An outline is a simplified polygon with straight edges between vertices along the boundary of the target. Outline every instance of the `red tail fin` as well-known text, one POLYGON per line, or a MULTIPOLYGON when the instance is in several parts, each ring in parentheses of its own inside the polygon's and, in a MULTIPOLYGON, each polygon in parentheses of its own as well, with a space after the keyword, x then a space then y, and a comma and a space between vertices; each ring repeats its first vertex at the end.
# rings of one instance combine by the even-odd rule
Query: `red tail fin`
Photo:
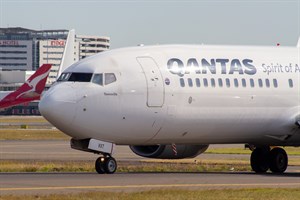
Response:
POLYGON ((40 96, 44 89, 46 84, 46 81, 50 72, 51 66, 50 64, 44 64, 17 90, 7 95, 1 100, 0 101, 0 108, 5 108, 24 103, 40 99, 40 96))

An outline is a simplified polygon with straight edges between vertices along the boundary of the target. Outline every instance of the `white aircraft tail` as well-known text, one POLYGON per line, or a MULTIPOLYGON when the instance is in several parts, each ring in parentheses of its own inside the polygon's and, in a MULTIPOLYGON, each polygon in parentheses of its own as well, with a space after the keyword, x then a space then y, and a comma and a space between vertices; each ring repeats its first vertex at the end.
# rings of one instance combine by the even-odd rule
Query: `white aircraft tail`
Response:
POLYGON ((75 62, 74 59, 74 54, 75 36, 75 30, 73 29, 69 31, 68 35, 67 40, 64 51, 60 66, 58 71, 57 78, 58 79, 61 73, 67 68, 75 62))
POLYGON ((300 38, 299 36, 297 47, 300 48, 300 38))

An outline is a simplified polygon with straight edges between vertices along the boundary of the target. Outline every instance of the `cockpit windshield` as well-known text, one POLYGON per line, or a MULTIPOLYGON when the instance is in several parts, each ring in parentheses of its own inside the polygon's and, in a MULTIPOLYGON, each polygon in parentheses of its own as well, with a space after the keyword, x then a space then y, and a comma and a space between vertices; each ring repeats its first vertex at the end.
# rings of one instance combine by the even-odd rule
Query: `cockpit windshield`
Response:
POLYGON ((68 81, 69 77, 70 77, 71 73, 62 73, 58 80, 56 81, 68 81))
POLYGON ((56 81, 61 82, 67 82, 65 81, 72 82, 91 82, 102 86, 104 85, 108 85, 114 82, 116 82, 116 77, 114 73, 103 73, 105 74, 99 73, 100 74, 84 73, 70 72, 68 73, 62 73, 58 80, 56 81))
POLYGON ((93 74, 91 73, 76 73, 72 72, 74 73, 62 73, 59 79, 58 78, 58 82, 68 81, 71 82, 90 82, 93 74))

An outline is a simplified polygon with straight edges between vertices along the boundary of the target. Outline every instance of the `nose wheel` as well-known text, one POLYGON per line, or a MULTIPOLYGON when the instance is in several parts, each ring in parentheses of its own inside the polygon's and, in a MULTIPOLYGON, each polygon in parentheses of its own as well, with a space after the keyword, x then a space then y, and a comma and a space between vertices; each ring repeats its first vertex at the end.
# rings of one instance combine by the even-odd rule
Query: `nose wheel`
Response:
POLYGON ((100 157, 96 160, 95 164, 95 168, 98 174, 112 174, 116 172, 117 168, 117 163, 115 159, 113 157, 109 156, 103 156, 105 157, 100 157))

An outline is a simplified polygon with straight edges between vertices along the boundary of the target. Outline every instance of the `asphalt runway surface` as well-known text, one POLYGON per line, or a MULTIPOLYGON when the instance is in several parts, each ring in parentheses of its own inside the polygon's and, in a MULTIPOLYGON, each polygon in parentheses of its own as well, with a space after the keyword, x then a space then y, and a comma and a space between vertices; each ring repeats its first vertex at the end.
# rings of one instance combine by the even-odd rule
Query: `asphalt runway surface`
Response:
MULTIPOLYGON (((172 188, 181 189, 212 189, 235 188, 255 188, 264 187, 300 188, 300 172, 299 167, 289 167, 287 173, 282 175, 266 174, 256 174, 252 172, 233 172, 223 173, 217 172, 203 173, 204 172, 195 173, 118 173, 111 175, 101 175, 94 173, 0 173, 0 195, 11 194, 21 195, 26 194, 42 194, 65 193, 83 192, 92 191, 110 191, 119 192, 124 191, 129 192, 156 189, 168 189, 172 188)), ((50 141, 0 141, 0 160, 47 160, 52 161, 57 160, 61 161, 66 160, 82 160, 93 163, 98 156, 90 153, 70 149, 69 141, 56 140, 58 141, 48 140, 50 141)), ((120 161, 137 161, 144 160, 147 158, 142 158, 136 155, 126 146, 117 146, 116 151, 115 158, 120 161)), ((202 154, 195 159, 210 160, 230 159, 249 160, 250 155, 232 155, 202 154)), ((233 147, 244 147, 241 145, 212 145, 212 148, 233 147)), ((292 158, 300 159, 299 155, 292 158)))
POLYGON ((207 189, 252 188, 258 188, 262 187, 267 188, 300 188, 300 173, 288 173, 284 175, 278 175, 268 174, 260 175, 252 173, 248 173, 244 172, 245 173, 118 173, 111 175, 99 175, 95 173, 61 173, 57 174, 53 173, 49 173, 45 174, 41 173, 20 173, 0 174, 0 195, 11 194, 16 194, 20 195, 25 194, 40 194, 63 193, 83 192, 92 191, 103 191, 124 192, 141 191, 153 189, 207 189))
MULTIPOLYGON (((62 160, 94 160, 99 156, 94 154, 71 149, 69 141, 61 140, 36 140, 28 141, 14 140, 12 141, 0 141, 0 159, 11 160, 62 160)), ((135 160, 140 160, 147 159, 136 155, 132 152, 128 146, 117 146, 114 157, 118 160, 130 161, 135 160)), ((232 154, 228 155, 216 154, 202 154, 195 158, 200 159, 213 159, 217 160, 222 159, 238 159, 249 160, 249 155, 236 155, 232 154)), ((208 148, 223 148, 230 147, 243 148, 243 145, 212 145, 208 148)))

